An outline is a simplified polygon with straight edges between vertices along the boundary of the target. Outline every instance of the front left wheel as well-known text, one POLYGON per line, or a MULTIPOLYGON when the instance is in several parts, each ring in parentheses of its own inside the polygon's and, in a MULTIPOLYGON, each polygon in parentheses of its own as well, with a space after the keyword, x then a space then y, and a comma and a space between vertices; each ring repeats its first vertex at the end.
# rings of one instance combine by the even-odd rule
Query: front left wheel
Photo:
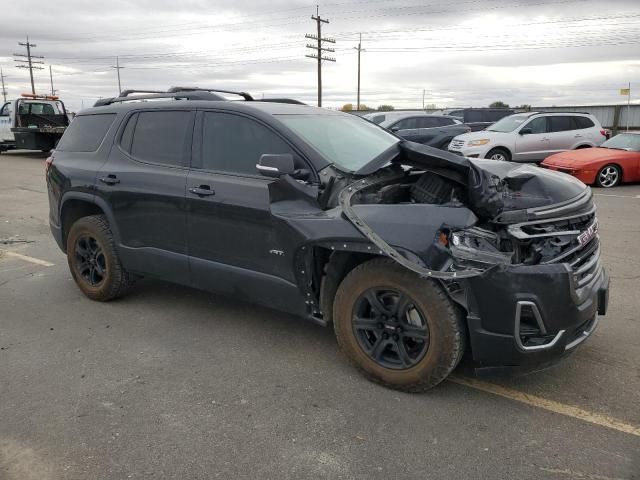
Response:
POLYGON ((439 285, 434 280, 424 279, 388 259, 375 259, 364 263, 353 269, 341 283, 335 298, 333 316, 335 332, 339 346, 355 366, 370 379, 391 388, 407 391, 426 391, 444 380, 458 364, 464 352, 466 336, 462 319, 457 309, 439 285))
POLYGON ((133 283, 133 278, 123 266, 116 250, 114 239, 105 215, 94 215, 81 218, 72 225, 67 238, 66 249, 69 268, 76 283, 82 292, 89 298, 99 301, 108 301, 124 295, 133 283))

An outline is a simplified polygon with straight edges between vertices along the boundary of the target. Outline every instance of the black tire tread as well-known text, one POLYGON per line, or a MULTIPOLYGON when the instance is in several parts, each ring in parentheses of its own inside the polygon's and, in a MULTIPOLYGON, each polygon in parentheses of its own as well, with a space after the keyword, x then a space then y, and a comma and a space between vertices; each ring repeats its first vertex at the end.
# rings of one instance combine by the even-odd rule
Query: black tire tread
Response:
MULTIPOLYGON (((446 305, 447 316, 444 320, 450 325, 445 330, 446 334, 444 341, 452 345, 452 349, 448 351, 445 359, 436 365, 429 376, 422 377, 419 381, 409 385, 400 385, 387 382, 372 374, 355 361, 350 355, 346 354, 351 364, 370 380, 388 388, 413 393, 425 392, 442 382, 459 364, 466 350, 467 339, 466 334, 466 328, 460 310, 456 307, 443 290, 441 286, 434 283, 432 285, 439 301, 446 305)), ((381 268, 390 268, 404 270, 408 276, 423 281, 434 281, 426 279, 420 279, 416 274, 408 271, 391 259, 387 258, 379 258, 362 263, 348 274, 343 281, 361 275, 366 276, 381 268)), ((335 305, 344 300, 345 291, 339 287, 334 304, 335 305)), ((338 344, 343 352, 347 352, 340 335, 335 330, 338 344)), ((334 330, 336 328, 335 315, 334 311, 334 330)))
MULTIPOLYGON (((101 236, 105 243, 105 248, 109 257, 110 267, 110 278, 106 289, 98 294, 93 294, 84 290, 85 295, 94 300, 106 302, 121 297, 126 294, 131 287, 135 282, 135 277, 128 272, 123 266, 117 252, 113 235, 110 229, 108 221, 105 215, 90 215, 92 216, 83 217, 76 221, 70 228, 69 238, 71 238, 74 227, 84 225, 94 229, 101 236)), ((67 252, 72 251, 67 247, 67 252)))

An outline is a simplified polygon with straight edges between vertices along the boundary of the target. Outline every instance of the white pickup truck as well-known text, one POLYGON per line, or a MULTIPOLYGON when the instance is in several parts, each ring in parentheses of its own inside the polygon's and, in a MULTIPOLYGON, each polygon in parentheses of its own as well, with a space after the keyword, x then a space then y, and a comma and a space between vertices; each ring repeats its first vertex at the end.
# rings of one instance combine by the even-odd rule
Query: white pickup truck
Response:
POLYGON ((5 102, 0 109, 0 152, 12 149, 22 149, 48 151, 55 147, 70 122, 63 102, 53 96, 41 96, 29 94, 23 94, 20 98, 5 102))

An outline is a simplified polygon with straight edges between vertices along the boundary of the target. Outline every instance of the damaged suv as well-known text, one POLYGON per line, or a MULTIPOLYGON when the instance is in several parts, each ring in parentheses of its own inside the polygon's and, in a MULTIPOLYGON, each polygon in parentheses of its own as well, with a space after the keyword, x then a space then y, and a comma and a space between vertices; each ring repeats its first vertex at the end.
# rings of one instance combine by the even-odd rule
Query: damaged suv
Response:
POLYGON ((447 377, 467 350, 478 367, 538 368, 571 352, 593 332, 608 303, 608 277, 601 264, 596 211, 590 189, 572 177, 532 166, 487 160, 473 160, 406 141, 369 122, 350 115, 307 106, 259 102, 242 93, 246 101, 230 102, 210 91, 172 89, 168 92, 110 99, 77 115, 47 163, 51 232, 67 256, 70 270, 79 288, 92 300, 107 301, 123 295, 138 277, 153 277, 220 293, 287 312, 323 325, 333 323, 338 343, 351 362, 371 379, 390 387, 411 391, 427 390, 447 377))

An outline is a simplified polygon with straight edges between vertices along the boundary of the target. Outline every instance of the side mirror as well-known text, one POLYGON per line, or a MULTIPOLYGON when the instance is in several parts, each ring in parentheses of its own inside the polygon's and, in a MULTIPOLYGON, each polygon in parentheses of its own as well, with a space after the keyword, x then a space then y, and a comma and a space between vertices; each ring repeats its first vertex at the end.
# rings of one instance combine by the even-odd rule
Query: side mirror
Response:
POLYGON ((524 128, 519 131, 520 136, 521 135, 525 135, 532 134, 533 132, 531 128, 524 128))
POLYGON ((267 177, 278 178, 287 174, 291 174, 295 171, 293 155, 291 154, 263 154, 260 158, 256 168, 259 173, 267 177))
POLYGON ((400 130, 401 129, 397 126, 394 126, 389 129, 393 132, 396 132, 400 130))

